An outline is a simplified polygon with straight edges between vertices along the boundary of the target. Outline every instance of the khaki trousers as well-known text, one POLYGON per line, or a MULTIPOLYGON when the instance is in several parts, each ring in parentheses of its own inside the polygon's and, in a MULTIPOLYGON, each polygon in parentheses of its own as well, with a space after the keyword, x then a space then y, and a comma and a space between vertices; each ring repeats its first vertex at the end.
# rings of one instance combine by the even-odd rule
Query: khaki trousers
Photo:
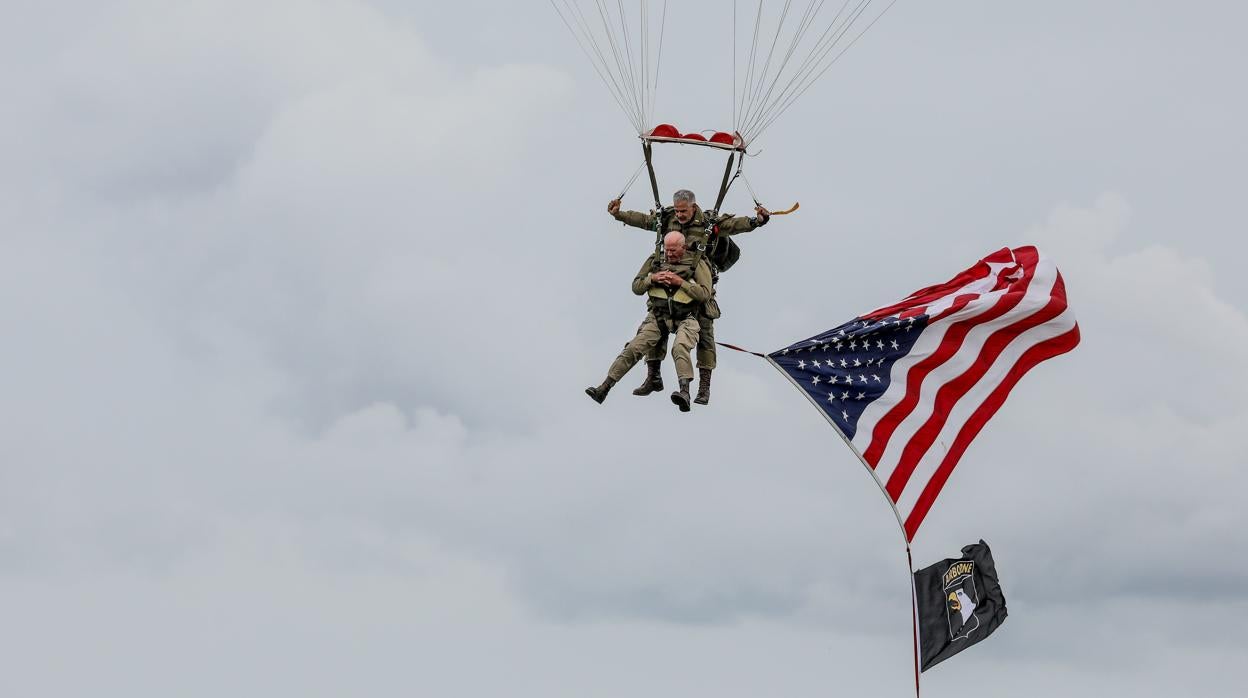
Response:
MULTIPOLYGON (((658 351, 657 361, 662 359, 665 347, 660 347, 660 342, 666 344, 666 337, 669 333, 675 335, 671 355, 675 364, 678 379, 693 380, 693 368, 691 352, 695 346, 699 346, 700 326, 698 318, 691 315, 680 321, 667 322, 659 320, 653 313, 647 313, 635 336, 624 348, 612 364, 607 375, 617 382, 637 363, 644 357, 653 357, 657 347, 658 351)), ((701 350, 699 347, 699 364, 703 366, 701 350)))
MULTIPOLYGON (((712 370, 716 368, 717 360, 716 346, 714 336, 714 321, 698 313, 699 335, 697 346, 697 363, 698 367, 712 370)), ((666 334, 658 340, 646 357, 647 360, 662 360, 666 352, 666 334)))

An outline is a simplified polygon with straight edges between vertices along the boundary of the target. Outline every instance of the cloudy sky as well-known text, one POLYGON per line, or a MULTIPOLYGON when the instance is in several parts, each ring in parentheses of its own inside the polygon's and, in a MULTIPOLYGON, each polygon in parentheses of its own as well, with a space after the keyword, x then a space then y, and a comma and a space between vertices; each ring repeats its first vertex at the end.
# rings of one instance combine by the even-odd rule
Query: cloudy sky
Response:
MULTIPOLYGON (((15 696, 616 696, 907 695, 912 688, 907 568, 897 523, 877 488, 821 417, 772 369, 748 355, 722 355, 712 405, 681 416, 665 397, 632 398, 639 369, 600 407, 584 396, 641 320, 640 302, 625 289, 650 240, 609 220, 603 208, 640 161, 635 135, 548 4, 383 0, 6 2, 0 35, 0 605, 0 693, 15 696)), ((1248 488, 1248 279, 1241 274, 1248 102, 1242 89, 1248 9, 1225 2, 901 2, 759 141, 749 179, 765 202, 802 211, 741 240, 746 257, 721 283, 720 339, 769 351, 947 277, 1002 245, 1037 244, 1058 261, 1083 330, 1082 346, 1029 374, 965 458, 914 541, 915 565, 927 565, 982 537, 992 544, 1011 615, 994 637, 924 675, 924 694, 1207 696, 1241 695, 1231 663, 1248 652, 1248 515, 1239 500, 1248 488)), ((672 3, 656 116, 692 128, 724 128, 731 117, 731 16, 720 3, 672 3)), ((723 164, 695 148, 660 151, 661 187, 689 186, 709 197, 723 164)), ((624 204, 648 207, 643 183, 624 204)), ((735 189, 727 208, 750 207, 735 189)))

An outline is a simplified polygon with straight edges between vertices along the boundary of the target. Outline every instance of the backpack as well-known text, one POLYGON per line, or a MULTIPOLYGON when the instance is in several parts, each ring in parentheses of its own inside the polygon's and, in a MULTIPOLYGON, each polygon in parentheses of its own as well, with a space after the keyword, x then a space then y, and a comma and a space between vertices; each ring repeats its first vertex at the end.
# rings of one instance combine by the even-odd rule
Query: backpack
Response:
MULTIPOLYGON (((728 236, 721 236, 716 233, 717 229, 712 229, 707 248, 704 252, 705 258, 709 261, 716 276, 721 272, 728 270, 740 260, 741 250, 738 244, 728 236)), ((670 218, 674 213, 672 207, 664 207, 659 213, 660 229, 666 231, 670 222, 670 218)), ((660 240, 656 241, 656 249, 661 250, 661 234, 660 240)), ((703 216, 707 216, 709 212, 703 211, 703 216)))

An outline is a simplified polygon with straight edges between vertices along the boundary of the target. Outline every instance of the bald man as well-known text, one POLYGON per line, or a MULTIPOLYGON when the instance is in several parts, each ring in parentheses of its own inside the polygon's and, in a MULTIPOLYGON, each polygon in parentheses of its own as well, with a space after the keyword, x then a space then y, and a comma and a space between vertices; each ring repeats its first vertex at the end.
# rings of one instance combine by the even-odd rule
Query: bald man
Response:
POLYGON ((647 314, 633 339, 628 343, 609 368, 606 379, 598 386, 587 388, 586 393, 598 403, 602 403, 610 390, 630 369, 651 351, 667 333, 674 337, 671 353, 679 381, 679 389, 670 397, 683 413, 690 410, 689 387, 693 377, 692 351, 699 341, 699 313, 703 304, 711 297, 711 272, 706 262, 686 254, 686 238, 682 233, 674 231, 664 236, 662 260, 651 254, 631 283, 634 294, 647 296, 647 314))

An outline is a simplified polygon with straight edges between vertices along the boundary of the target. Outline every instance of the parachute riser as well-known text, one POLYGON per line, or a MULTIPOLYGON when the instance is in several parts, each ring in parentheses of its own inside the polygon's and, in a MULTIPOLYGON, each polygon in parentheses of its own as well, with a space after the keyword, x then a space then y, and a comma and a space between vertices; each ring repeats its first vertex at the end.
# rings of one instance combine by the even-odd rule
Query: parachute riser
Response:
POLYGON ((642 144, 644 158, 654 199, 654 222, 656 238, 655 243, 655 268, 661 257, 663 250, 663 229, 664 223, 662 215, 662 206, 655 172, 652 159, 652 145, 644 140, 642 144))
POLYGON ((744 154, 739 155, 735 152, 730 152, 726 164, 715 204, 712 210, 713 214, 718 214, 724 200, 731 185, 736 178, 740 176, 744 160, 744 154), (732 171, 734 156, 738 156, 738 163, 736 175, 732 175, 732 171))

